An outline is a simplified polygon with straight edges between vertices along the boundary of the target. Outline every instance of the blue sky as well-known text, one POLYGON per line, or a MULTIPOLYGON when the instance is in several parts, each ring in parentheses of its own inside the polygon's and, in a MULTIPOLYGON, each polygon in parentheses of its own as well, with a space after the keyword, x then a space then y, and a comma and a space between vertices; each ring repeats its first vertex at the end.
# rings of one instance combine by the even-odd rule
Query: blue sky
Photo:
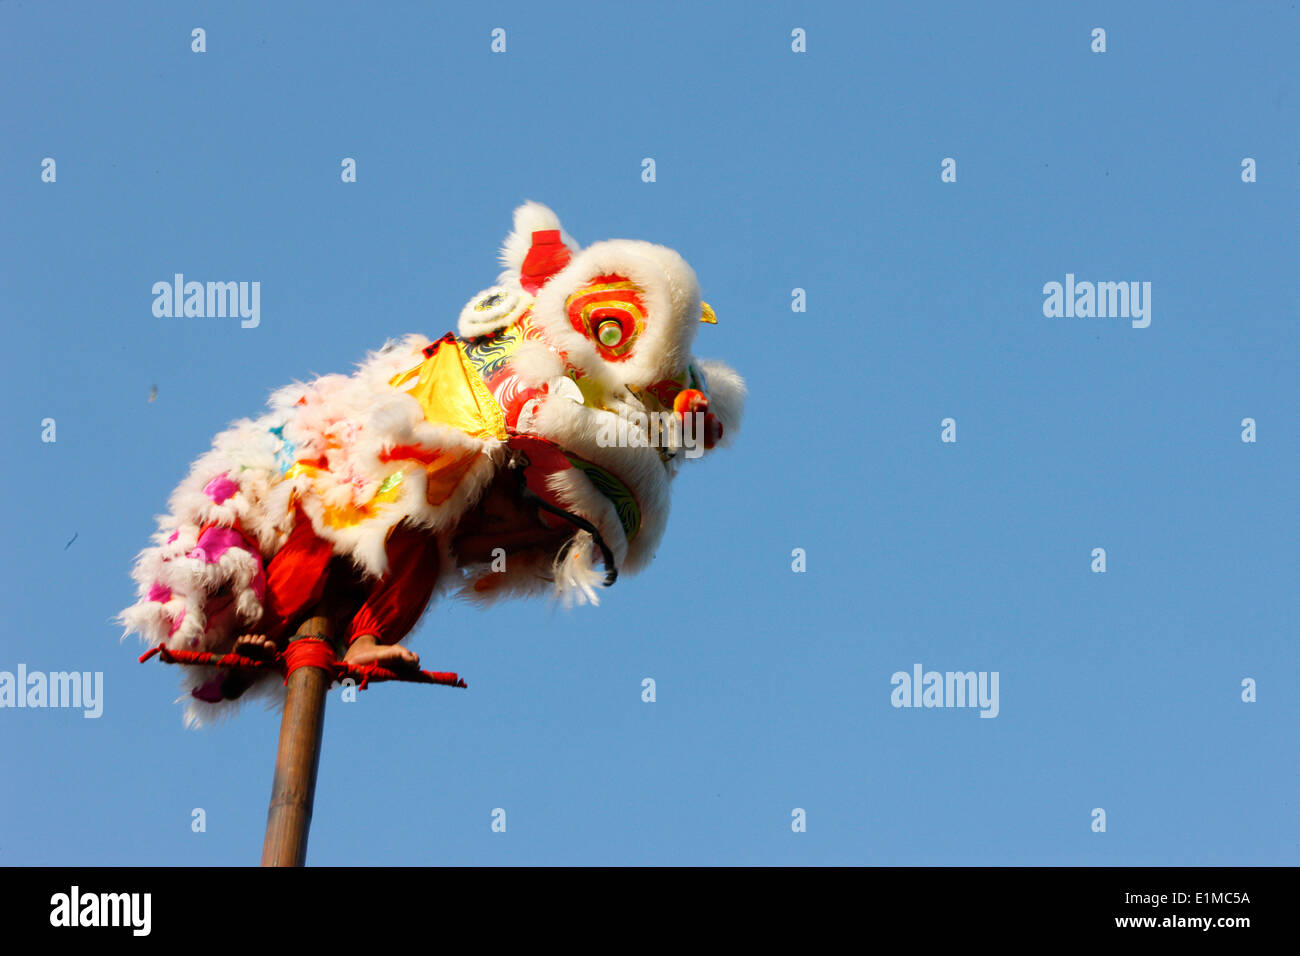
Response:
POLYGON ((0 864, 250 864, 260 852, 279 716, 255 708, 202 733, 183 730, 174 672, 138 663, 110 619, 134 598, 127 569, 189 464, 231 419, 256 414, 277 385, 348 368, 389 336, 450 330, 463 303, 497 276, 496 250, 524 198, 548 203, 580 242, 624 236, 671 245, 693 265, 721 324, 700 330, 696 352, 731 362, 751 385, 746 426, 735 449, 684 470, 656 564, 607 592, 601 608, 437 605, 411 640, 428 667, 461 671, 469 691, 389 685, 329 706, 309 858, 313 864, 1300 864, 1297 789, 1297 335, 1295 223, 1300 216, 1300 15, 1293 4, 707 4, 332 5, 302 13, 256 4, 37 4, 0 2, 0 305, 8 348, 3 380, 6 626, 0 630, 0 669, 103 671, 103 717, 67 710, 0 709, 0 864), (175 274, 262 282, 262 321, 154 318, 151 285, 175 274), (891 707, 892 673, 924 669, 999 672, 1000 712, 891 707), (1082 280, 1152 282, 1152 322, 1043 316, 1043 285, 1082 280), (341 158, 357 159, 358 182, 340 183, 341 158), (207 30, 207 53, 190 52, 192 28, 207 30), (1107 52, 1090 52, 1092 28, 1107 29, 1107 52), (1107 549, 1107 573, 1090 572, 1093 548, 1107 549), (944 157, 957 159, 957 182, 939 181, 944 157), (1242 158, 1256 159, 1258 182, 1241 182, 1242 158), (42 158, 57 160, 57 182, 41 182, 42 158), (791 289, 806 289, 807 312, 791 312, 791 289), (807 53, 791 52, 793 28, 807 30, 807 53), (506 29, 506 53, 489 51, 494 27, 506 29), (641 182, 642 158, 656 159, 657 182, 641 182), (641 702, 642 678, 657 681, 657 702, 641 702), (1240 441, 1244 417, 1257 420, 1257 442, 1240 441), (41 442, 43 418, 57 420, 57 442, 41 442), (957 443, 939 441, 946 417, 957 421, 957 443), (792 809, 806 810, 807 832, 791 832, 792 809), (807 572, 792 572, 792 549, 806 549, 807 572), (1242 679, 1256 680, 1258 701, 1242 702, 1242 679))

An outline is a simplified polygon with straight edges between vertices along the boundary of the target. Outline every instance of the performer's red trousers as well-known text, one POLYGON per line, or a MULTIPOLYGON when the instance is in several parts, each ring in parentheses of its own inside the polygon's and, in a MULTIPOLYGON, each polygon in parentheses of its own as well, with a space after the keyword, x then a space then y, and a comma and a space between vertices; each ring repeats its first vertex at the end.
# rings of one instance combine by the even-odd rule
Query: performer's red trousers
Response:
POLYGON ((347 647, 363 635, 373 635, 378 644, 396 644, 413 629, 427 605, 438 577, 439 555, 435 535, 401 523, 390 533, 386 547, 388 571, 380 580, 363 579, 344 557, 332 561, 332 545, 315 534, 308 519, 300 513, 298 522, 285 545, 272 558, 267 568, 267 590, 263 628, 268 638, 279 641, 324 595, 326 586, 354 590, 362 601, 345 634, 347 647))

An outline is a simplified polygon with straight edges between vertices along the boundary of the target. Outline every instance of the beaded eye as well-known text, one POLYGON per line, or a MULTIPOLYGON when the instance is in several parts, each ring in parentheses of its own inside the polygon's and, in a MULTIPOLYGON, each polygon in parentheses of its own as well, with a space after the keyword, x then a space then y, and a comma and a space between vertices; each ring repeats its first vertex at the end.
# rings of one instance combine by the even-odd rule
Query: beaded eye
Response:
POLYGON ((597 344, 603 358, 609 361, 621 361, 629 358, 636 341, 645 328, 646 321, 641 289, 621 275, 608 274, 594 277, 588 284, 569 296, 566 304, 571 327, 597 344))
POLYGON ((597 337, 601 344, 611 348, 616 347, 621 341, 623 337, 623 329, 620 323, 613 319, 608 319, 598 324, 597 337))

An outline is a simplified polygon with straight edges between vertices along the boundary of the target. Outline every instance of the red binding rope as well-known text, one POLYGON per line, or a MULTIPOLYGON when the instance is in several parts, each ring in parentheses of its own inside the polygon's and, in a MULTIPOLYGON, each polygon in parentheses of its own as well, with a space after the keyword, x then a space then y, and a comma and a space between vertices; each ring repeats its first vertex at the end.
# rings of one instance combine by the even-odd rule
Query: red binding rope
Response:
POLYGON ((327 671, 335 682, 350 678, 358 682, 359 689, 365 689, 371 682, 394 681, 422 683, 466 688, 467 684, 456 673, 387 668, 375 662, 358 666, 338 661, 330 644, 319 638, 301 638, 290 642, 285 650, 266 660, 256 659, 233 653, 222 655, 205 652, 169 649, 160 644, 141 655, 139 660, 142 664, 156 655, 164 662, 188 665, 203 665, 246 670, 272 670, 284 675, 286 682, 289 673, 302 666, 315 666, 327 671))
POLYGON ((286 648, 278 655, 284 662, 284 671, 286 684, 289 676, 296 670, 305 666, 314 666, 333 674, 338 662, 332 645, 325 639, 313 637, 301 637, 290 641, 286 648))

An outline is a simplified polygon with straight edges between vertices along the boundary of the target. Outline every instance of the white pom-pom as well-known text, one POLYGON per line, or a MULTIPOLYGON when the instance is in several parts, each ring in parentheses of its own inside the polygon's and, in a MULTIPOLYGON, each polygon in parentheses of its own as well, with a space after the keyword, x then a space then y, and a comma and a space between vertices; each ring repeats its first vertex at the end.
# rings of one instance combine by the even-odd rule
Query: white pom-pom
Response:
POLYGON ((481 336, 513 324, 532 301, 532 297, 521 291, 497 286, 480 292, 464 306, 458 320, 458 334, 466 339, 481 336))

